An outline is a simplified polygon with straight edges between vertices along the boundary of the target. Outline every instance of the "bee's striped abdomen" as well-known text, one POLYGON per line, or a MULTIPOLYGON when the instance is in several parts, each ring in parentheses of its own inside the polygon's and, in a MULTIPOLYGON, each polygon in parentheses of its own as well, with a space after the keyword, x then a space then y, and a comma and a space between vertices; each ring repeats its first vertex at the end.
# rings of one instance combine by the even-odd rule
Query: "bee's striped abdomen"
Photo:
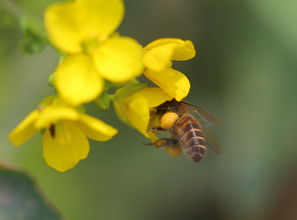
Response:
POLYGON ((189 114, 185 114, 179 119, 173 127, 171 132, 174 132, 177 137, 182 148, 188 155, 190 157, 197 163, 205 156, 206 152, 206 142, 202 130, 201 126, 194 117, 189 114))

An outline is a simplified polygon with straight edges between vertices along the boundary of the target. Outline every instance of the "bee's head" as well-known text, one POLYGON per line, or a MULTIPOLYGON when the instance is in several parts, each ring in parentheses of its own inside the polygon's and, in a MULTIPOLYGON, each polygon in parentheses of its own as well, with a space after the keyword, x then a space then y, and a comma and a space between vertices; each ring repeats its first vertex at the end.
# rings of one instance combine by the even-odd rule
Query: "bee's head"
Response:
POLYGON ((182 113, 181 112, 181 110, 179 102, 174 99, 173 100, 164 102, 164 103, 157 107, 157 114, 163 115, 164 114, 167 112, 174 112, 178 114, 182 113))

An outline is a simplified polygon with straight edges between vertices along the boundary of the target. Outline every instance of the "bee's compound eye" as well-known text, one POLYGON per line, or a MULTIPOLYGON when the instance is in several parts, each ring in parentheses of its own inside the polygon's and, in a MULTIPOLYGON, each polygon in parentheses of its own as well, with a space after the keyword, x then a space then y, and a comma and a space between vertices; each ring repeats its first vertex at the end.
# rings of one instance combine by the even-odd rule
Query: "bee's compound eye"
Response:
POLYGON ((164 129, 167 129, 173 126, 173 124, 177 121, 178 117, 178 114, 174 112, 168 112, 164 114, 163 114, 160 121, 160 127, 164 129))

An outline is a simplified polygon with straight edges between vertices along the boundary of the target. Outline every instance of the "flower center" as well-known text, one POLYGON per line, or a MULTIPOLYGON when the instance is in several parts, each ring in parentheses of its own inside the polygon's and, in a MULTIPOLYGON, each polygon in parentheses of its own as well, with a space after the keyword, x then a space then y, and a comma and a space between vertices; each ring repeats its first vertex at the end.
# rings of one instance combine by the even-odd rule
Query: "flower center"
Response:
POLYGON ((98 43, 99 43, 97 38, 95 38, 90 40, 84 41, 82 42, 81 45, 83 49, 83 51, 85 54, 89 54, 97 47, 98 43))

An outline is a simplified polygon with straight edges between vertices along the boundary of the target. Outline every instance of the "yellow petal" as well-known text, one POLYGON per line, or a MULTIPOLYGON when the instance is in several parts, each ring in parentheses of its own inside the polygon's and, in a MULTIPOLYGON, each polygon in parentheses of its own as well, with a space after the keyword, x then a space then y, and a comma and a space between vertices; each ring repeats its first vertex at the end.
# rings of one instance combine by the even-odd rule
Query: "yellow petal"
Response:
POLYGON ((180 101, 185 97, 186 97, 190 89, 190 83, 187 77, 182 73, 178 71, 171 68, 166 68, 161 72, 157 72, 149 70, 145 70, 144 74, 147 78, 153 82, 161 88, 169 95, 174 98, 178 101, 180 101))
POLYGON ((134 84, 132 81, 131 85, 129 82, 127 85, 120 88, 115 91, 113 103, 115 111, 115 112, 117 115, 117 117, 125 123, 129 125, 131 125, 127 119, 125 117, 125 110, 127 106, 127 100, 126 98, 130 96, 135 93, 135 92, 144 88, 148 86, 144 83, 140 83, 136 81, 134 84))
POLYGON ((55 124, 60 121, 66 120, 70 120, 75 121, 73 120, 78 120, 79 114, 74 108, 72 108, 64 106, 47 106, 45 107, 40 109, 39 112, 38 118, 36 119, 35 126, 37 129, 41 129, 46 128, 53 124, 55 124))
POLYGON ((119 25, 123 17, 124 12, 124 8, 122 0, 77 0, 73 1, 69 1, 62 3, 56 3, 48 7, 45 12, 45 24, 49 34, 49 38, 56 47, 63 51, 70 53, 78 53, 82 51, 82 43, 94 40, 94 39, 103 40, 107 38, 119 25))
POLYGON ((156 111, 150 111, 150 119, 149 123, 147 127, 147 133, 144 135, 148 138, 153 142, 154 142, 160 138, 155 134, 157 133, 149 131, 149 128, 158 127, 160 126, 160 118, 156 111))
POLYGON ((167 101, 173 100, 172 99, 172 97, 167 94, 161 89, 156 87, 154 88, 148 87, 150 88, 145 88, 138 91, 134 93, 135 94, 130 97, 132 97, 131 99, 133 99, 133 97, 135 95, 139 95, 144 97, 147 100, 149 108, 153 108, 158 106, 167 101))
POLYGON ((123 82, 138 76, 142 73, 143 69, 142 59, 143 53, 143 49, 134 39, 126 37, 116 36, 101 43, 99 47, 93 52, 93 56, 95 65, 98 71, 102 77, 113 82, 123 82))
POLYGON ((154 107, 158 106, 163 103, 172 99, 173 98, 169 96, 163 91, 159 88, 145 88, 136 92, 132 95, 128 97, 123 100, 117 100, 114 102, 115 110, 122 120, 130 125, 152 140, 156 140, 156 136, 150 132, 148 132, 148 128, 151 121, 151 111, 154 107))
POLYGON ((155 48, 166 45, 175 45, 174 51, 173 54, 173 60, 187 60, 193 58, 196 54, 194 46, 191 40, 183 40, 176 38, 162 38, 154 41, 145 46, 145 50, 148 51, 154 48, 155 48))
POLYGON ((86 158, 89 152, 89 144, 87 139, 83 132, 74 124, 70 122, 61 122, 55 126, 55 134, 53 137, 49 129, 46 129, 43 135, 43 155, 47 164, 51 167, 61 172, 63 172, 72 168, 81 160, 86 158))
POLYGON ((135 112, 131 115, 131 118, 138 114, 138 119, 136 119, 134 123, 134 127, 140 131, 142 133, 148 138, 154 141, 157 139, 156 135, 148 130, 149 126, 150 128, 153 123, 155 118, 151 115, 154 113, 150 112, 156 107, 167 101, 172 100, 172 97, 171 97, 165 93, 162 89, 158 88, 144 88, 134 93, 129 99, 131 100, 129 104, 129 108, 132 110, 133 108, 135 112), (137 100, 140 97, 146 101, 146 105, 141 106, 141 102, 138 103, 137 100), (140 115, 140 114, 136 112, 139 110, 141 109, 142 115, 140 115), (140 125, 140 123, 142 123, 142 128, 140 125), (137 124, 138 127, 136 127, 135 126, 137 124), (142 130, 140 130, 141 127, 142 130))
POLYGON ((93 117, 89 116, 85 114, 80 114, 80 116, 78 122, 76 122, 79 127, 84 133, 87 137, 97 141, 107 141, 117 134, 118 131, 114 128, 103 122, 93 117))
POLYGON ((128 101, 126 116, 130 124, 135 128, 141 132, 141 133, 146 134, 148 125, 149 124, 150 116, 148 101, 143 96, 137 95, 133 95, 128 101))
POLYGON ((95 69, 93 63, 89 57, 84 55, 76 55, 74 56, 70 56, 65 58, 60 65, 57 70, 55 74, 55 84, 59 94, 64 99, 70 104, 76 106, 96 99, 103 90, 103 81, 98 74, 95 69))
POLYGON ((194 57, 196 52, 192 42, 188 40, 185 41, 180 39, 174 38, 166 38, 162 39, 159 39, 152 42, 145 47, 145 52, 143 60, 145 66, 149 69, 155 71, 162 71, 166 67, 171 67, 171 60, 177 60, 181 61, 190 59, 194 57))
POLYGON ((14 130, 9 133, 9 138, 12 143, 17 146, 19 146, 21 145, 33 136, 33 135, 39 130, 34 127, 34 123, 36 119, 38 116, 38 112, 39 111, 35 110, 28 115, 14 130))
POLYGON ((177 45, 173 54, 172 59, 173 60, 182 61, 192 59, 194 56, 195 58, 196 52, 194 46, 192 42, 193 41, 187 40, 185 41, 183 41, 183 43, 177 45))
POLYGON ((156 71, 162 71, 164 68, 172 65, 171 62, 172 55, 174 50, 174 44, 166 44, 151 49, 144 53, 143 62, 146 67, 151 70, 156 71))
POLYGON ((145 46, 145 50, 147 50, 147 51, 154 48, 164 45, 171 44, 180 44, 184 42, 184 41, 178 38, 161 38, 156 40, 155 40, 149 43, 149 44, 145 46))

